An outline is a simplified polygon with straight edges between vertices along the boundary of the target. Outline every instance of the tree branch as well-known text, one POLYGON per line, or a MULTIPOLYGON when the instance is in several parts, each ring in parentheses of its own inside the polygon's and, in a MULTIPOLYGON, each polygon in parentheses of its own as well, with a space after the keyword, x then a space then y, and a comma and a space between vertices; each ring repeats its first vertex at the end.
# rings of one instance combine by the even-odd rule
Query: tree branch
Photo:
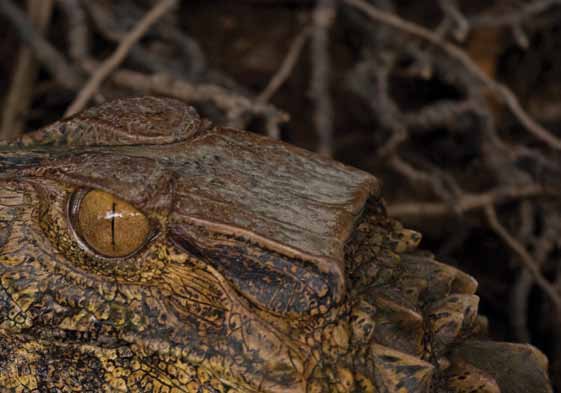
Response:
POLYGON ((97 91, 100 85, 109 75, 114 70, 123 62, 130 50, 134 45, 149 29, 158 19, 176 5, 177 0, 161 0, 147 13, 123 39, 112 55, 105 61, 101 65, 97 71, 93 74, 66 111, 65 116, 69 116, 82 110, 90 99, 97 91))

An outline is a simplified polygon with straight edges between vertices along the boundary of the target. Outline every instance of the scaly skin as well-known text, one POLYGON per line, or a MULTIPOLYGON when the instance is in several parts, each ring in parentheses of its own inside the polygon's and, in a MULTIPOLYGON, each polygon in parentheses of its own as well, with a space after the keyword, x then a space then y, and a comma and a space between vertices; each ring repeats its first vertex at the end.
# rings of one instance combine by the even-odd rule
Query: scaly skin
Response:
POLYGON ((375 177, 276 141, 237 130, 215 128, 198 118, 195 112, 178 101, 148 97, 115 101, 44 128, 11 145, 0 146, 0 392, 256 392, 285 393, 322 392, 418 393, 439 392, 550 392, 544 355, 529 346, 483 341, 477 337, 483 330, 482 318, 477 317, 476 283, 472 278, 415 250, 421 236, 386 216, 375 177), (104 199, 113 208, 111 216, 102 216, 100 229, 93 229, 104 199), (119 218, 125 210, 137 221, 119 218), (115 256, 119 246, 132 252, 115 256))

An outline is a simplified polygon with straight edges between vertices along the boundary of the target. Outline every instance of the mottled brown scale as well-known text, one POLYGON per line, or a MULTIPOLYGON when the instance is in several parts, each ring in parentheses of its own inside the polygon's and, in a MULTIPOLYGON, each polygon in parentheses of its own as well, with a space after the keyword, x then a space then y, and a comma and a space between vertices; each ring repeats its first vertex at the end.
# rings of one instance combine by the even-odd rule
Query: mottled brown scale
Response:
POLYGON ((471 277, 416 250, 421 236, 386 216, 378 182, 373 176, 283 143, 242 131, 215 127, 198 117, 194 109, 172 99, 148 97, 116 100, 33 132, 14 144, 0 146, 0 392, 82 392, 379 393, 495 393, 550 392, 546 358, 531 346, 485 341, 483 319, 477 315, 476 281, 471 277))

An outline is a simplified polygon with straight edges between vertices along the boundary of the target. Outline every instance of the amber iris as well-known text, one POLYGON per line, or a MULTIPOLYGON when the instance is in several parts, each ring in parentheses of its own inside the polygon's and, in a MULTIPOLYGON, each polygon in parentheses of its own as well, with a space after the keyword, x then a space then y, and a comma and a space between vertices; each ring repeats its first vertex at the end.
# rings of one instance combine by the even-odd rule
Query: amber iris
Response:
POLYGON ((78 202, 79 204, 75 209, 74 221, 77 231, 88 247, 103 256, 110 257, 124 257, 133 253, 145 244, 151 232, 149 221, 144 214, 126 202, 107 192, 96 190, 88 191, 78 202))

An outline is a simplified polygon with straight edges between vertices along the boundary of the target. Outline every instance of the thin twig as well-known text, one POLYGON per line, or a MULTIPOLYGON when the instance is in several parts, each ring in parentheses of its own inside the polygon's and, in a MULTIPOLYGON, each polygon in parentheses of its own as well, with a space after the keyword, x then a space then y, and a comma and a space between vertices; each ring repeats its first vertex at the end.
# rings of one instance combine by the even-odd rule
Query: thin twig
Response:
POLYGON ((329 31, 334 21, 336 13, 336 4, 335 0, 319 0, 313 14, 313 20, 314 28, 312 34, 311 58, 312 68, 312 73, 311 90, 310 95, 314 101, 315 107, 313 119, 319 138, 318 153, 328 156, 331 156, 333 152, 333 118, 334 116, 333 105, 330 93, 330 70, 331 64, 329 54, 329 31))
POLYGON ((88 29, 87 16, 79 0, 58 0, 58 2, 62 7, 66 15, 68 28, 67 37, 69 45, 69 53, 71 58, 84 69, 90 58, 89 27, 88 29))
POLYGON ((521 342, 531 342, 531 337, 527 322, 528 318, 529 302, 528 298, 531 290, 534 285, 534 280, 532 274, 526 269, 521 269, 515 281, 512 285, 510 304, 510 322, 516 339, 521 342))
POLYGON ((288 52, 286 56, 278 70, 271 79, 266 87, 257 98, 257 102, 265 103, 269 101, 272 97, 285 82, 288 78, 297 62, 310 34, 310 28, 306 28, 298 34, 290 45, 288 52))
MULTIPOLYGON (((256 102, 262 104, 266 104, 278 90, 286 81, 292 72, 309 37, 311 30, 306 28, 298 34, 292 42, 286 56, 278 70, 273 76, 266 87, 256 99, 256 102)), ((269 136, 276 139, 281 139, 279 124, 283 121, 277 117, 268 116, 266 123, 266 129, 269 136)))
POLYGON ((108 59, 102 63, 100 68, 95 72, 84 86, 67 110, 65 116, 71 115, 83 109, 92 96, 96 93, 100 85, 110 74, 115 69, 124 61, 129 51, 133 46, 149 29, 158 19, 176 5, 177 0, 161 0, 146 14, 124 38, 112 55, 108 59))
POLYGON ((482 84, 497 95, 506 105, 527 130, 537 138, 557 150, 561 150, 561 139, 554 135, 548 130, 537 123, 529 116, 521 106, 515 95, 505 86, 488 77, 482 69, 461 49, 447 42, 440 37, 429 30, 423 27, 405 20, 395 15, 379 10, 372 6, 364 0, 342 0, 346 3, 360 10, 373 20, 387 25, 424 40, 443 50, 449 56, 457 61, 482 84))
POLYGON ((392 157, 388 158, 389 166, 397 172, 402 175, 414 184, 422 183, 427 184, 436 195, 449 205, 452 210, 456 211, 456 201, 459 196, 465 194, 457 183, 454 177, 438 168, 433 168, 428 162, 423 165, 429 167, 430 172, 425 171, 418 167, 415 167, 403 159, 395 153, 392 157))
POLYGON ((0 3, 0 13, 4 14, 14 26, 21 40, 25 42, 32 50, 35 55, 60 84, 66 88, 73 89, 80 84, 81 78, 74 68, 69 65, 64 57, 43 37, 38 33, 24 13, 10 0, 2 0, 0 3))
POLYGON ((189 65, 189 79, 194 80, 199 80, 206 70, 207 66, 205 56, 198 42, 184 32, 172 25, 164 24, 158 25, 158 30, 164 39, 167 38, 179 48, 184 58, 188 59, 189 65))
MULTIPOLYGON (((19 50, 18 58, 9 92, 4 105, 2 116, 2 126, 0 130, 0 140, 10 140, 15 138, 24 131, 25 119, 25 114, 28 112, 32 96, 32 90, 34 82, 38 72, 38 65, 32 51, 29 47, 24 47, 19 50)), ((53 0, 27 0, 27 6, 28 12, 32 23, 40 34, 44 34, 52 12, 53 4, 53 0)))
POLYGON ((491 26, 495 27, 521 24, 521 23, 534 16, 545 11, 550 8, 556 5, 561 5, 561 0, 539 0, 537 1, 526 1, 524 5, 519 9, 512 12, 500 13, 486 13, 469 19, 468 21, 472 27, 486 27, 491 26))
POLYGON ((368 101, 369 105, 383 129, 390 130, 390 136, 376 151, 375 156, 378 161, 386 160, 396 152, 402 143, 404 143, 409 137, 408 129, 403 121, 404 115, 396 103, 391 97, 389 82, 390 75, 395 64, 395 56, 385 56, 375 59, 371 59, 359 63, 350 71, 348 80, 353 91, 368 101))
POLYGON ((443 100, 415 111, 410 111, 402 115, 402 121, 409 127, 413 128, 416 134, 423 130, 432 130, 435 128, 445 126, 449 128, 453 128, 459 123, 458 121, 461 116, 477 111, 479 103, 469 99, 460 101, 452 100, 443 100))
POLYGON ((478 194, 465 194, 451 203, 438 202, 416 203, 407 203, 390 205, 388 211, 390 215, 402 217, 409 216, 429 217, 432 216, 442 216, 452 214, 459 214, 476 209, 480 209, 490 204, 502 203, 509 200, 536 197, 555 193, 554 191, 546 189, 539 185, 532 184, 525 186, 519 186, 499 187, 490 191, 478 194))
MULTIPOLYGON (((537 267, 541 269, 545 266, 547 261, 554 253, 561 243, 559 239, 559 235, 561 228, 561 216, 555 206, 543 204, 539 210, 534 208, 534 205, 528 201, 524 201, 520 206, 520 224, 516 225, 522 229, 518 231, 516 238, 524 241, 531 246, 533 260, 537 263, 537 267), (542 217, 539 227, 536 229, 535 216, 538 212, 542 217), (536 237, 536 232, 541 233, 536 237)), ((530 272, 523 270, 519 274, 517 279, 513 285, 511 307, 512 312, 511 321, 516 337, 523 342, 530 342, 530 336, 527 324, 530 292, 534 285, 535 280, 530 272)))
POLYGON ((270 105, 260 103, 247 97, 236 94, 225 88, 216 85, 208 84, 193 84, 187 81, 175 78, 171 75, 162 73, 158 74, 148 75, 138 72, 129 70, 118 70, 110 76, 111 80, 118 85, 141 92, 145 94, 152 94, 154 93, 178 98, 187 102, 211 102, 226 113, 228 118, 233 121, 239 114, 248 113, 265 117, 267 119, 275 118, 279 123, 288 120, 287 115, 283 112, 270 105))
POLYGON ((518 258, 522 265, 533 277, 538 285, 546 293, 557 309, 561 312, 561 296, 555 286, 548 281, 541 272, 538 264, 528 252, 525 247, 516 240, 499 221, 494 206, 491 204, 486 205, 484 210, 490 227, 519 258, 518 258))
MULTIPOLYGON (((510 300, 510 323, 513 329, 515 337, 521 342, 531 342, 531 338, 530 331, 528 327, 528 309, 530 292, 534 285, 534 279, 527 269, 521 269, 512 285, 510 300)), ((524 200, 519 203, 518 210, 519 220, 517 224, 516 238, 529 243, 533 241, 536 226, 535 217, 536 213, 535 204, 528 200, 524 200)), ((542 265, 544 260, 540 260, 534 253, 534 259, 542 265)))
POLYGON ((455 25, 454 36, 458 41, 463 42, 468 34, 470 27, 469 23, 459 9, 457 0, 439 0, 439 5, 442 10, 455 25))
POLYGON ((512 34, 517 44, 523 49, 528 49, 528 48, 530 44, 528 36, 525 32, 522 26, 518 24, 516 24, 511 27, 512 34))

